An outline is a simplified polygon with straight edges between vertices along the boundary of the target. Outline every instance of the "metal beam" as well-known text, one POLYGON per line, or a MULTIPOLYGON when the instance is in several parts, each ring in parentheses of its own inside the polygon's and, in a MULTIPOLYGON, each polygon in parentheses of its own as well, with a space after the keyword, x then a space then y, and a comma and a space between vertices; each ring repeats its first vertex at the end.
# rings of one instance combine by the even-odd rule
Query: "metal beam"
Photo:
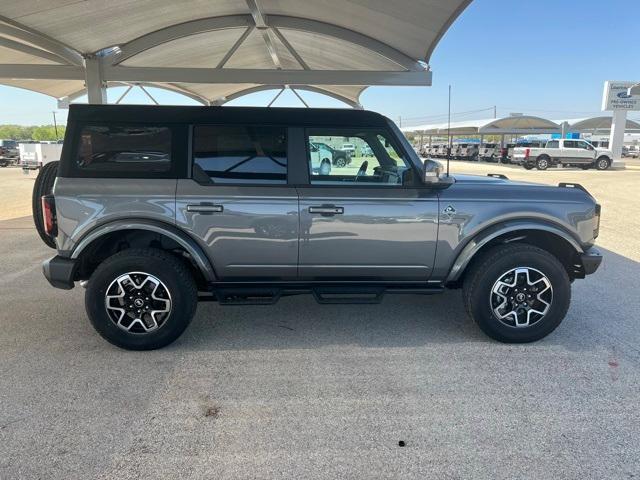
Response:
POLYGON ((14 41, 8 38, 0 37, 0 46, 27 54, 33 56, 54 62, 55 63, 67 63, 65 59, 62 57, 41 49, 33 47, 29 45, 14 41))
POLYGON ((430 86, 432 76, 430 71, 355 71, 333 70, 280 70, 258 69, 228 69, 144 67, 112 67, 104 66, 104 73, 106 81, 141 82, 206 83, 213 84, 254 83, 268 85, 349 85, 367 86, 371 85, 390 86, 430 86))
POLYGON ((295 88, 290 88, 290 89, 302 103, 306 108, 309 108, 309 106, 307 103, 296 90, 295 88))
POLYGON ((228 15, 230 16, 213 17, 195 20, 167 27, 147 34, 130 41, 120 46, 118 53, 105 57, 112 65, 116 65, 140 53, 162 44, 181 38, 202 33, 224 29, 235 28, 246 28, 255 26, 251 15, 228 15))
POLYGON ((26 42, 39 48, 47 51, 63 60, 70 65, 83 66, 83 59, 80 53, 63 43, 37 31, 8 18, 0 16, 0 34, 4 34, 26 42))
POLYGON ((272 28, 273 33, 274 33, 289 52, 296 60, 302 68, 306 70, 310 70, 309 66, 285 37, 278 29, 272 28))
POLYGON ((280 90, 269 103, 267 106, 267 107, 271 107, 275 102, 281 95, 284 92, 285 88, 286 87, 282 87, 280 90))
POLYGON ((231 48, 224 56, 220 61, 216 67, 218 69, 223 68, 224 66, 235 53, 248 37, 254 30, 254 26, 249 26, 251 27, 246 28, 242 35, 238 39, 231 48))
POLYGON ((85 80, 84 68, 78 66, 60 65, 14 64, 0 64, 0 78, 19 79, 47 79, 70 80, 85 80))
POLYGON ((256 28, 259 30, 269 54, 274 64, 277 69, 282 69, 282 63, 277 51, 276 44, 269 27, 265 21, 265 18, 256 0, 246 0, 247 5, 255 23, 256 28))

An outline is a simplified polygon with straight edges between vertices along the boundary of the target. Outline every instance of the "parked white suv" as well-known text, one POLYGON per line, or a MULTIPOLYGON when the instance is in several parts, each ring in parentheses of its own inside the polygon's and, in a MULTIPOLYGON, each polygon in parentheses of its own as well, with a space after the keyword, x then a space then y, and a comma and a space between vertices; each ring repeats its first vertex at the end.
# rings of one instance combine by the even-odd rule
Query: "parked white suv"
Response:
POLYGON ((594 167, 600 170, 604 170, 608 169, 612 162, 613 155, 611 150, 595 148, 591 143, 584 140, 574 139, 555 139, 547 142, 545 148, 515 148, 512 161, 514 163, 523 165, 525 169, 531 169, 535 167, 541 170, 545 170, 551 166, 556 166, 560 164, 567 166, 578 166, 584 169, 594 167))

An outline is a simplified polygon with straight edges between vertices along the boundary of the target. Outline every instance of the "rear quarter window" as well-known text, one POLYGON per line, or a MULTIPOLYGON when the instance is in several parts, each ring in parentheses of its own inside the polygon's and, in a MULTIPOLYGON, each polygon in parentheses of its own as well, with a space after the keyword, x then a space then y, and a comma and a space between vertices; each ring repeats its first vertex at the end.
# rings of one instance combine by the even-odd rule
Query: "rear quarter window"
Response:
POLYGON ((110 125, 85 125, 79 128, 71 158, 65 159, 73 176, 104 178, 176 178, 176 162, 174 158, 172 129, 168 126, 154 125, 110 125))

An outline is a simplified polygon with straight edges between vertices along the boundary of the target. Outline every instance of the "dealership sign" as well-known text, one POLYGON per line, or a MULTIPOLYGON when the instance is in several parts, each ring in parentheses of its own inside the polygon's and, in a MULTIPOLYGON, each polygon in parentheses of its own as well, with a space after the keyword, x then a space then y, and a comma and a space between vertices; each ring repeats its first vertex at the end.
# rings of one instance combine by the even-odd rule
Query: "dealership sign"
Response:
POLYGON ((640 110, 640 96, 636 95, 630 95, 628 90, 639 82, 606 81, 604 87, 602 110, 621 110, 636 111, 640 110))

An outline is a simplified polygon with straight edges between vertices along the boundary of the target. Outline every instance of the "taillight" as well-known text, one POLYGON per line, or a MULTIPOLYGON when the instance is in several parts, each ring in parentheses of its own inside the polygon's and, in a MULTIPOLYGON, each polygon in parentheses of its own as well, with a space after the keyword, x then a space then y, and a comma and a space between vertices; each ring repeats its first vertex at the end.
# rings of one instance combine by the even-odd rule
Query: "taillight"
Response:
POLYGON ((529 158, 530 154, 530 148, 526 148, 525 151, 525 158, 529 158))
POLYGON ((45 232, 49 236, 53 237, 57 236, 57 222, 54 195, 45 195, 41 197, 42 213, 45 232))

